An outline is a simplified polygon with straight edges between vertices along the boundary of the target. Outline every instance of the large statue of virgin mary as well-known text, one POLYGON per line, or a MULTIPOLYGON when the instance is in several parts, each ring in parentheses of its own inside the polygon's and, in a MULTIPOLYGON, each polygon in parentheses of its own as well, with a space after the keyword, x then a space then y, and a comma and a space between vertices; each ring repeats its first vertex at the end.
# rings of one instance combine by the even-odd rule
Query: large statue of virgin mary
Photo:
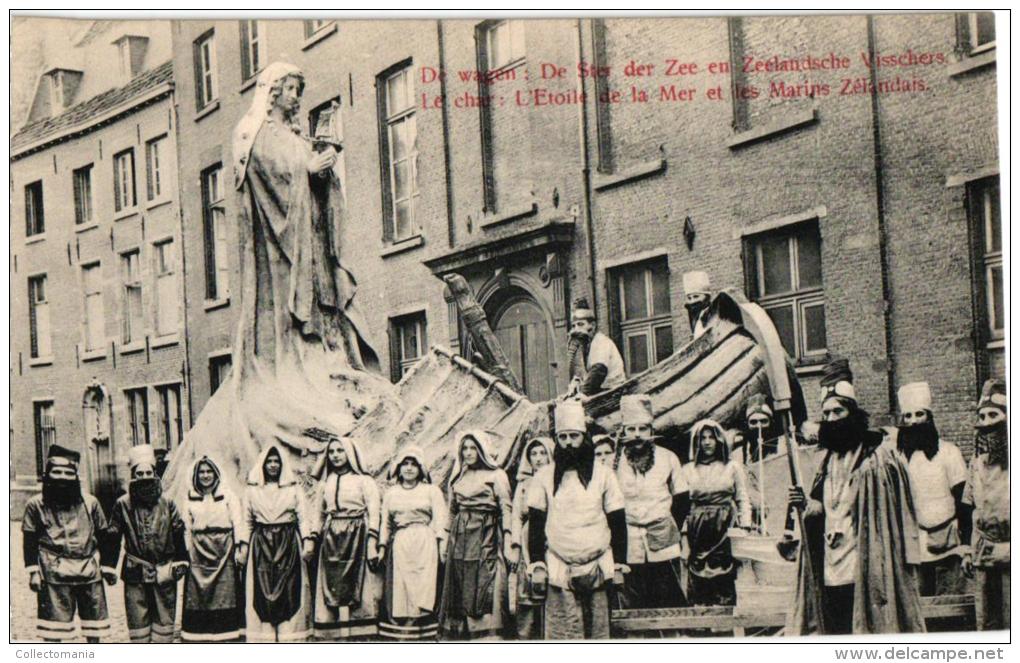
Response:
POLYGON ((279 442, 294 453, 299 467, 309 465, 330 435, 342 435, 352 427, 358 413, 393 392, 390 383, 377 375, 379 362, 355 303, 356 280, 341 264, 339 232, 346 220, 341 183, 333 169, 337 154, 331 147, 317 152, 311 139, 301 133, 297 120, 305 78, 295 66, 279 62, 270 65, 259 75, 250 109, 236 126, 233 137, 233 159, 241 258, 240 312, 230 377, 211 398, 173 458, 164 483, 176 489, 180 472, 195 458, 206 455, 236 466, 235 480, 243 475, 265 445, 279 442))

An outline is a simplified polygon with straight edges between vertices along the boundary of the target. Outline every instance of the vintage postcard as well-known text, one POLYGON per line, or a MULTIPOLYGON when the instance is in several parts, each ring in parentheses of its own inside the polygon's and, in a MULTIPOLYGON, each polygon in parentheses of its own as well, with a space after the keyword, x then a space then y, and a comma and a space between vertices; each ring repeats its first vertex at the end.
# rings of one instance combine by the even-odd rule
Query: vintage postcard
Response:
POLYGON ((10 640, 20 643, 390 642, 771 639, 786 637, 980 633, 974 643, 1003 641, 1010 630, 1010 531, 1006 289, 997 79, 1002 13, 944 12, 672 16, 303 17, 10 18, 10 640))

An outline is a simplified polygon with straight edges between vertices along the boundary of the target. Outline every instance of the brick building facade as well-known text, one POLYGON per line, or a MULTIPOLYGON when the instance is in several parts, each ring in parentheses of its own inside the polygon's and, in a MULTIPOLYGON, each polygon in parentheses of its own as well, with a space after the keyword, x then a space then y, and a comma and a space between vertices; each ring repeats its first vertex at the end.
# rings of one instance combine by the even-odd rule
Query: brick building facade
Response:
POLYGON ((37 489, 47 446, 55 441, 83 452, 83 485, 101 493, 103 480, 123 478, 128 447, 147 440, 158 447, 174 448, 181 441, 188 414, 184 320, 172 70, 167 22, 107 22, 84 27, 71 50, 53 53, 36 87, 27 123, 11 137, 11 437, 12 513, 19 513, 25 499, 37 489))
MULTIPOLYGON (((388 343, 392 377, 428 343, 444 343, 465 351, 453 308, 437 276, 456 271, 468 278, 530 395, 541 398, 564 388, 568 303, 579 294, 594 299, 602 327, 613 332, 632 373, 654 362, 691 337, 683 305, 682 273, 693 268, 708 270, 716 287, 735 287, 767 307, 785 337, 811 395, 827 351, 851 358, 864 404, 880 423, 889 423, 898 385, 923 378, 931 382, 946 437, 968 447, 971 406, 983 377, 1004 372, 1000 317, 996 313, 995 250, 984 251, 983 209, 997 218, 997 204, 977 204, 997 186, 994 32, 985 15, 854 16, 492 21, 185 22, 175 25, 175 62, 180 82, 182 181, 190 265, 203 259, 200 172, 228 159, 230 130, 251 101, 251 75, 271 60, 291 61, 306 74, 304 114, 337 98, 342 118, 346 183, 352 218, 342 230, 345 263, 354 271, 378 344, 388 343), (211 36, 215 42, 217 93, 204 108, 194 100, 197 44, 211 36), (416 168, 409 189, 396 192, 393 141, 411 117, 416 168), (790 74, 746 63, 776 59, 831 59, 839 66, 790 74), (873 51, 884 57, 873 78, 865 58, 873 51), (647 91, 648 103, 630 103, 633 86, 647 91)), ((230 347, 237 306, 189 299, 189 314, 208 335, 191 343, 195 367, 230 347)), ((209 375, 194 375, 199 403, 208 395, 209 375)), ((189 291, 201 291, 205 273, 189 271, 189 291)), ((235 207, 227 195, 224 215, 231 224, 235 207)))
POLYGON ((390 375, 395 379, 433 342, 470 353, 440 276, 456 272, 468 278, 528 395, 546 399, 567 385, 566 332, 571 299, 586 295, 597 308, 600 327, 617 339, 630 372, 641 371, 690 339, 681 275, 692 268, 709 271, 715 288, 736 288, 766 307, 775 320, 811 397, 827 352, 850 357, 863 403, 879 423, 890 423, 899 385, 924 378, 933 385, 937 419, 947 438, 969 451, 972 405, 983 377, 1004 374, 998 210, 995 47, 990 15, 915 15, 505 21, 181 21, 172 24, 181 213, 191 394, 195 417, 226 373, 239 311, 236 206, 231 159, 232 129, 251 103, 257 71, 274 60, 290 61, 305 73, 302 118, 312 124, 325 108, 339 118, 349 218, 340 230, 343 262, 359 280, 359 300, 390 375), (780 62, 805 62, 810 70, 776 72, 780 62), (864 62, 872 51, 884 57, 874 72, 864 62))

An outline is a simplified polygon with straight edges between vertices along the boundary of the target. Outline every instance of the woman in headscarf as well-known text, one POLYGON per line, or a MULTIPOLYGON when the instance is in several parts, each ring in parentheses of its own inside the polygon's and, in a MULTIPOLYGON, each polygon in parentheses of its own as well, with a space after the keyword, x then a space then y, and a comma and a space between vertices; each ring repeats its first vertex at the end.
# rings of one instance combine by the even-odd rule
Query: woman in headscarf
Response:
POLYGON ((221 486, 220 470, 211 458, 204 456, 193 463, 191 470, 192 483, 181 511, 188 537, 189 567, 185 582, 181 636, 184 642, 218 642, 239 640, 244 633, 243 594, 238 571, 243 566, 247 551, 247 525, 239 498, 221 486))
POLYGON ((552 460, 553 452, 553 441, 549 438, 539 437, 531 439, 525 446, 518 466, 516 491, 514 495, 511 525, 511 535, 512 549, 508 561, 516 567, 517 586, 509 588, 511 592, 516 592, 516 628, 518 640, 539 640, 543 638, 544 606, 544 595, 533 587, 525 570, 532 563, 527 551, 528 531, 528 518, 527 493, 532 477, 552 460))
POLYGON ((737 462, 731 461, 727 441, 721 426, 710 418, 696 422, 691 432, 690 461, 682 467, 682 471, 690 490, 692 506, 686 522, 689 551, 688 598, 693 605, 736 605, 735 577, 736 573, 728 532, 728 528, 737 526, 748 527, 751 523, 751 512, 743 469, 737 462))
POLYGON ((489 435, 482 431, 471 431, 460 437, 449 486, 449 507, 452 516, 442 597, 441 628, 444 639, 475 639, 498 638, 503 627, 507 574, 505 559, 511 555, 511 520, 512 502, 508 477, 491 458, 489 435))
POLYGON ((321 477, 316 498, 317 514, 320 518, 318 564, 314 608, 314 635, 320 639, 366 638, 378 634, 378 604, 381 593, 381 582, 374 570, 377 566, 380 511, 380 494, 374 479, 364 470, 356 441, 349 436, 329 441, 315 473, 321 477))
POLYGON ((379 634, 386 638, 398 640, 422 640, 435 639, 438 629, 436 618, 440 560, 445 557, 447 510, 441 490, 432 484, 422 450, 413 446, 403 449, 395 458, 388 477, 396 483, 388 489, 383 498, 380 529, 380 550, 385 562, 384 614, 380 617, 379 634))
POLYGON ((594 445, 595 461, 611 469, 614 468, 616 457, 616 443, 613 437, 607 434, 594 435, 592 439, 594 445))
POLYGON ((313 523, 302 488, 289 465, 288 456, 275 445, 266 447, 249 473, 245 504, 249 540, 243 540, 249 547, 245 584, 246 600, 246 635, 249 642, 293 642, 306 640, 310 633, 309 623, 311 600, 306 563, 314 553, 313 523))

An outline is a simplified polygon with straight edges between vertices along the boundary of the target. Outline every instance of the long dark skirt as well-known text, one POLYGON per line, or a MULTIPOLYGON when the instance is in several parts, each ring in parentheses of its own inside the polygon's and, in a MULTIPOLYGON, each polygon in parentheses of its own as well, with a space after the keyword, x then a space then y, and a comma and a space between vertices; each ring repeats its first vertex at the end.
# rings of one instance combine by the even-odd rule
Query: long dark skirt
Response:
POLYGON ((735 513, 731 503, 719 504, 694 504, 687 521, 687 533, 690 552, 688 571, 688 601, 694 605, 734 605, 736 601, 734 561, 728 531, 734 520, 735 513))
POLYGON ((378 603, 381 592, 381 582, 377 575, 370 572, 367 567, 367 525, 363 516, 355 517, 330 516, 323 528, 315 593, 313 626, 316 637, 322 639, 367 638, 377 634, 378 603))
POLYGON ((461 509, 454 517, 450 532, 449 550, 443 587, 440 626, 445 637, 474 639, 498 636, 503 625, 503 599, 506 592, 506 569, 501 556, 501 537, 499 514, 497 510, 461 509))
POLYGON ((234 542, 232 529, 211 529, 191 533, 190 558, 189 572, 185 580, 181 638, 185 641, 202 642, 217 642, 237 639, 243 634, 243 593, 234 559, 234 542))
POLYGON ((254 606, 259 619, 266 623, 277 625, 288 621, 300 610, 302 601, 301 544, 297 523, 273 525, 255 525, 251 539, 251 562, 254 568, 254 606))

